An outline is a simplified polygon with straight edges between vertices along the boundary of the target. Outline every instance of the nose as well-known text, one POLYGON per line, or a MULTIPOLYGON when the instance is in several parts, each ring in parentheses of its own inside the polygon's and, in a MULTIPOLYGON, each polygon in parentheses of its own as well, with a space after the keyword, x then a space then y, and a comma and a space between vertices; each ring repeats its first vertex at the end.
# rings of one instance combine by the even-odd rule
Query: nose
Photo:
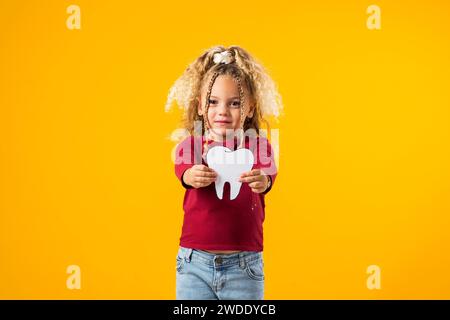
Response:
POLYGON ((223 103, 219 105, 218 111, 217 111, 219 115, 227 115, 228 111, 228 106, 227 108, 226 104, 223 103))

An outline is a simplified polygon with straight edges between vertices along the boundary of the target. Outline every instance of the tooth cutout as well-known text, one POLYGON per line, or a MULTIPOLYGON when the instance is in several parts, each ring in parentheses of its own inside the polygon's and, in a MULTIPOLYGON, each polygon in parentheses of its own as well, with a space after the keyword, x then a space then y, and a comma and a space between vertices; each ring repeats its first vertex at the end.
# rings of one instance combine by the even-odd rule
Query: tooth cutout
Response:
POLYGON ((217 177, 215 182, 215 186, 217 197, 222 200, 223 198, 223 191, 225 182, 229 182, 230 186, 230 200, 234 200, 238 195, 240 191, 242 183, 239 180, 240 175, 251 170, 254 163, 254 158, 253 154, 249 149, 243 148, 233 151, 228 148, 221 146, 216 146, 208 150, 206 157, 207 165, 217 173, 217 177))

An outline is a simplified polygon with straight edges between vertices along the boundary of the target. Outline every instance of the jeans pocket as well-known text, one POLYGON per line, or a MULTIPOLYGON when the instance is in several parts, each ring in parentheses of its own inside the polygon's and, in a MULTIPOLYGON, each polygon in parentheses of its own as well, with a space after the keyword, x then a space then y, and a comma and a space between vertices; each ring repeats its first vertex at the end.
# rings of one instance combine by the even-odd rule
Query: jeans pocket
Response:
POLYGON ((177 255, 176 262, 176 268, 177 272, 182 272, 184 265, 184 259, 178 256, 177 255))
POLYGON ((184 256, 184 248, 180 247, 179 246, 176 258, 176 268, 177 272, 181 272, 183 269, 185 261, 184 256))
POLYGON ((246 272, 249 277, 250 278, 257 281, 262 281, 265 279, 264 270, 264 264, 262 259, 257 259, 257 260, 247 263, 246 268, 246 272))

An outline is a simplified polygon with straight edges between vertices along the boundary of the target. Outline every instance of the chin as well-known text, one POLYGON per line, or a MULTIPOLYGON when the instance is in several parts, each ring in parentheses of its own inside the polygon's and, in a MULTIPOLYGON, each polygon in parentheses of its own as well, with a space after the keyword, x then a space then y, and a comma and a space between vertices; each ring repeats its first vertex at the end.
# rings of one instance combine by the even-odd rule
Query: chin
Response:
POLYGON ((235 132, 233 128, 225 128, 221 127, 223 128, 213 128, 214 133, 223 137, 226 137, 226 135, 230 136, 230 137, 234 135, 235 132))

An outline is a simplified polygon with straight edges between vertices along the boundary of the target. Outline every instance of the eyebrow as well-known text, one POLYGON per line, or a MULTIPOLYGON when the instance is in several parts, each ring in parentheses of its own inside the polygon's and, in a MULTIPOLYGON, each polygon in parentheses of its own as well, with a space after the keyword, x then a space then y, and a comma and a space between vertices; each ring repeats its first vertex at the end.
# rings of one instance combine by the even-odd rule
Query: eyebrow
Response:
MULTIPOLYGON (((241 98, 239 96, 236 96, 229 98, 229 100, 237 99, 241 98)), ((211 96, 209 97, 219 99, 217 96, 211 96)))

